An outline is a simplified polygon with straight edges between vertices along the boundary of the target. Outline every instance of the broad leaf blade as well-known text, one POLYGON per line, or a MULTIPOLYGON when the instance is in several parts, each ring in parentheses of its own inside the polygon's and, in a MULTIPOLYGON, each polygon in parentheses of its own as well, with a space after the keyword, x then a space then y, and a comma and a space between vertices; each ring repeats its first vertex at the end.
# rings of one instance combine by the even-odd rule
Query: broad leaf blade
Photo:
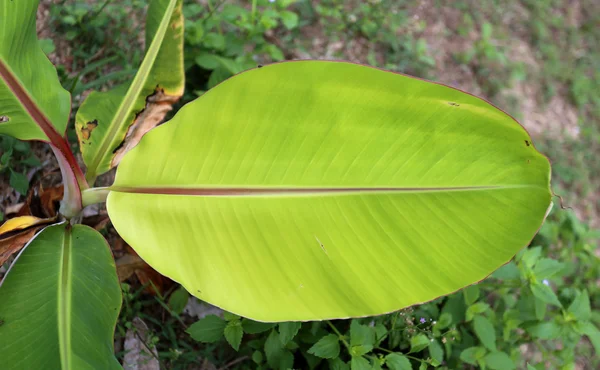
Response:
POLYGON ((86 226, 77 225, 71 228, 64 224, 47 227, 27 246, 13 265, 0 286, 0 318, 4 321, 0 328, 0 356, 3 368, 18 369, 84 369, 91 368, 116 369, 120 367, 113 354, 113 334, 121 303, 120 287, 116 275, 114 262, 109 248, 102 236, 94 230, 86 226))
POLYGON ((148 49, 139 70, 131 83, 120 86, 108 92, 92 92, 80 107, 76 117, 76 129, 83 157, 88 169, 88 179, 92 179, 118 164, 124 154, 136 145, 145 133, 156 126, 171 109, 171 105, 181 97, 184 87, 183 49, 183 17, 181 0, 152 0, 148 10, 146 24, 146 43, 148 49))
POLYGON ((113 224, 124 239, 156 270, 183 284, 190 293, 227 310, 261 321, 287 321, 351 317, 382 314, 444 295, 485 278, 529 242, 543 221, 550 203, 549 163, 531 144, 531 138, 512 118, 480 99, 451 88, 400 75, 348 63, 307 61, 277 64, 241 73, 184 107, 170 122, 152 131, 121 162, 107 205, 113 224))
POLYGON ((6 134, 22 140, 37 140, 52 141, 54 135, 64 135, 70 112, 70 95, 60 84, 56 70, 39 46, 36 33, 36 12, 39 0, 22 1, 0 0, 0 60, 0 134, 6 134))

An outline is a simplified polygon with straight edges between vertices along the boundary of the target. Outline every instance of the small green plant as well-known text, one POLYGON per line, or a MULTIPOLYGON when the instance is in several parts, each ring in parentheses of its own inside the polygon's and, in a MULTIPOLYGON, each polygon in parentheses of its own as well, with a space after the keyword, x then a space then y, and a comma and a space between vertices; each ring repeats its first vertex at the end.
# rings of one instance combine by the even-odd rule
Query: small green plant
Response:
MULTIPOLYGON (((184 91, 184 22, 182 0, 151 0, 146 16, 146 52, 134 79, 107 92, 91 92, 76 113, 75 128, 86 171, 78 163, 64 135, 71 110, 69 93, 61 86, 55 70, 39 46, 34 27, 38 2, 0 1, 0 18, 7 21, 0 36, 0 133, 20 139, 48 142, 59 163, 65 189, 58 223, 46 227, 24 248, 1 284, 0 358, 8 367, 117 368, 112 339, 123 298, 110 249, 100 232, 78 223, 83 207, 104 201, 114 228, 152 268, 182 284, 191 295, 228 310, 224 320, 210 317, 211 341, 223 337, 237 350, 252 320, 273 322, 264 344, 266 362, 271 366, 288 367, 301 322, 378 315, 436 299, 485 278, 527 245, 545 219, 551 201, 549 161, 533 147, 530 136, 509 116, 483 100, 449 87, 352 63, 319 61, 298 61, 260 66, 228 79, 178 111, 171 120, 155 129, 184 91), (118 166, 114 184, 106 188, 94 187, 97 177, 118 166), (23 342, 30 341, 44 349, 33 356, 23 342)), ((351 322, 348 337, 331 324, 353 369, 371 366, 406 367, 407 360, 440 365, 440 343, 423 332, 389 346, 385 355, 377 353, 385 335, 374 318, 351 322), (432 359, 424 361, 411 355, 429 349, 432 359)), ((473 317, 474 330, 487 349, 472 351, 476 363, 507 362, 491 342, 488 322, 492 317, 483 311, 473 317)), ((309 327, 319 339, 307 349, 307 361, 333 356, 323 348, 335 345, 332 337, 320 343, 319 322, 309 327)), ((168 299, 168 312, 176 318, 187 295, 184 290, 168 299)), ((198 324, 188 332, 205 341, 206 325, 198 324)), ((282 12, 276 17, 289 26, 293 17, 282 12)), ((546 298, 556 305, 544 285, 537 284, 546 298)))
POLYGON ((10 186, 22 194, 26 194, 29 188, 29 180, 24 172, 30 168, 40 166, 42 162, 33 154, 29 145, 25 143, 8 136, 0 135, 0 147, 2 154, 0 157, 0 175, 8 176, 10 186))
MULTIPOLYGON (((366 2, 356 1, 325 0, 312 5, 300 4, 310 8, 305 13, 314 14, 315 18, 323 28, 327 36, 333 40, 346 44, 363 39, 368 50, 364 51, 369 64, 383 67, 387 69, 409 73, 422 77, 427 77, 430 69, 436 65, 425 39, 420 36, 427 25, 423 20, 414 21, 407 13, 408 4, 401 2, 395 2, 372 0, 366 2)), ((343 58, 342 54, 333 57, 343 58)), ((364 55, 356 55, 362 59, 364 55)))
MULTIPOLYGON (((273 42, 268 40, 265 34, 280 28, 290 31, 297 29, 299 24, 299 19, 296 13, 288 9, 295 1, 286 0, 273 2, 265 0, 253 0, 250 8, 231 3, 209 2, 208 10, 196 3, 184 5, 184 13, 186 20, 186 55, 192 56, 193 60, 186 60, 188 65, 195 65, 210 74, 205 88, 210 89, 226 79, 242 71, 254 67, 258 64, 273 61, 281 61, 285 58, 282 50, 273 42)), ((204 92, 199 90, 195 93, 199 95, 204 92)))

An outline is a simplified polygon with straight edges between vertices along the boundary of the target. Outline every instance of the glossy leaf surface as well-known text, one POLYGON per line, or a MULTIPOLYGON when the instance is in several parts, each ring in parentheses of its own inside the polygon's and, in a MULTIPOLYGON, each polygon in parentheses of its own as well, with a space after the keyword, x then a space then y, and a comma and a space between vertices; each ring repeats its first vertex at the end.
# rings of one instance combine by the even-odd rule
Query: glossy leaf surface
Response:
POLYGON ((0 317, 2 321, 0 328, 0 356, 3 369, 119 369, 113 350, 113 334, 121 303, 120 289, 111 252, 102 235, 87 226, 77 225, 71 228, 64 223, 46 228, 33 239, 13 264, 0 287, 0 317))
POLYGON ((51 135, 64 134, 70 113, 70 95, 60 84, 56 70, 39 46, 36 31, 36 12, 39 0, 22 1, 0 0, 0 134, 6 134, 22 140, 52 140, 51 135))
POLYGON ((120 86, 108 92, 92 92, 80 107, 76 117, 76 129, 83 157, 88 169, 88 179, 93 179, 118 164, 123 155, 137 144, 143 135, 159 123, 183 93, 184 85, 183 48, 183 20, 181 0, 152 0, 148 8, 146 24, 146 39, 147 51, 139 70, 131 83, 120 86))
POLYGON ((122 161, 107 202, 109 214, 120 235, 155 269, 185 286, 191 294, 227 310, 259 321, 286 321, 352 317, 381 314, 448 294, 482 279, 503 264, 530 241, 542 223, 551 202, 549 161, 532 146, 530 136, 514 119, 479 98, 445 86, 350 63, 315 61, 300 61, 272 65, 248 71, 231 78, 186 106, 169 122, 149 133, 122 161))

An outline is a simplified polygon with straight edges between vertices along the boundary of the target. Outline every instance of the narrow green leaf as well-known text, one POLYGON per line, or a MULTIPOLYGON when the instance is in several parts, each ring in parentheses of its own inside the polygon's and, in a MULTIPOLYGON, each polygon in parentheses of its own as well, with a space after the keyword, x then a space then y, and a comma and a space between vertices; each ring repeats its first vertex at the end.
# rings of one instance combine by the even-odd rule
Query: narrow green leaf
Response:
POLYGON ((583 290, 583 292, 578 293, 573 301, 568 308, 567 311, 573 315, 577 320, 582 321, 589 321, 591 318, 591 309, 589 296, 587 290, 583 290))
POLYGON ((291 340, 296 336, 301 327, 301 322, 284 322, 279 324, 279 328, 280 338, 281 341, 284 346, 291 340))
POLYGON ((471 321, 474 317, 476 314, 480 314, 485 312, 490 308, 489 304, 482 302, 478 302, 468 307, 466 313, 465 317, 466 321, 471 321))
POLYGON ((194 340, 202 342, 210 343, 215 342, 219 340, 223 337, 224 331, 227 324, 224 320, 215 315, 208 315, 191 325, 186 331, 194 340))
POLYGON ((263 321, 296 321, 354 317, 380 314, 436 298, 483 279, 527 245, 544 219, 551 199, 548 161, 531 144, 531 137, 510 117, 484 101, 451 88, 355 64, 324 61, 297 61, 270 65, 240 73, 183 107, 171 121, 153 130, 123 159, 107 200, 108 213, 119 234, 156 270, 180 283, 199 298, 240 315, 263 321))
POLYGON ((227 324, 224 330, 224 335, 228 343, 237 351, 238 351, 243 336, 243 332, 240 320, 235 320, 227 323, 227 324))
POLYGON ((273 323, 267 323, 259 322, 248 319, 243 319, 242 322, 243 329, 245 333, 252 334, 256 334, 264 332, 269 330, 275 326, 277 324, 273 323))
POLYGON ((340 350, 339 339, 337 335, 333 334, 329 334, 324 336, 309 349, 308 352, 309 353, 322 358, 331 359, 335 358, 339 356, 340 350))
POLYGON ((121 292, 111 251, 101 234, 87 226, 79 225, 71 226, 65 223, 46 228, 29 243, 13 265, 0 286, 0 319, 4 322, 0 326, 0 360, 2 369, 86 369, 90 368, 115 369, 121 368, 114 355, 113 344, 114 331, 121 304, 121 292))
POLYGON ((90 181, 118 164, 124 154, 136 145, 144 134, 161 122, 173 103, 183 94, 184 84, 183 51, 183 27, 182 0, 152 0, 147 11, 146 28, 146 54, 138 71, 131 83, 126 84, 107 92, 91 92, 81 106, 76 116, 76 131, 79 139, 81 151, 88 170, 87 177, 90 181))
POLYGON ((430 340, 426 335, 422 334, 417 334, 410 339, 410 343, 411 347, 410 353, 414 353, 419 352, 428 347, 430 343, 430 340))
POLYGON ((189 299, 189 294, 184 287, 180 287, 174 291, 169 298, 168 304, 172 311, 178 314, 182 313, 189 299))
POLYGON ((495 370, 512 370, 516 368, 515 364, 512 360, 506 353, 502 352, 493 352, 488 354, 484 358, 484 362, 490 369, 495 370))
POLYGON ((530 285, 530 288, 534 296, 538 298, 544 302, 554 305, 558 307, 563 307, 558 298, 552 289, 552 288, 542 283, 535 282, 530 285))
POLYGON ((564 264, 556 260, 548 258, 541 258, 535 265, 533 270, 535 275, 538 280, 546 279, 552 277, 562 270, 564 269, 564 264))
POLYGON ((387 355, 386 355, 385 359, 387 367, 391 370, 413 370, 409 360, 404 355, 397 353, 392 353, 387 355))
POLYGON ((502 266, 492 274, 492 277, 502 280, 512 280, 519 279, 520 275, 519 269, 513 261, 510 262, 502 266))
POLYGON ((543 301, 537 297, 533 297, 534 301, 535 313, 536 317, 540 322, 544 319, 546 312, 547 308, 547 304, 543 301))
POLYGON ((467 287, 463 290, 463 293, 466 305, 471 305, 476 302, 479 297, 480 293, 480 290, 478 285, 472 285, 467 287))
POLYGON ((534 325, 526 330, 535 337, 541 339, 549 340, 550 339, 555 339, 559 337, 561 331, 559 326, 554 322, 545 322, 534 325))
POLYGON ((579 322, 575 325, 578 332, 587 336, 592 344, 594 348, 597 355, 600 355, 600 331, 593 323, 589 322, 579 322))
POLYGON ((542 250, 543 249, 539 246, 535 246, 537 247, 532 247, 528 248, 522 256, 521 258, 521 262, 525 264, 527 267, 531 268, 535 265, 541 254, 542 250))
POLYGON ((11 169, 9 182, 10 186, 20 193, 23 194, 27 194, 27 192, 29 188, 29 181, 27 177, 23 174, 18 172, 11 169))
POLYGON ((443 362, 444 358, 444 351, 442 347, 436 339, 429 344, 429 351, 431 358, 438 362, 440 364, 443 362))
POLYGON ((492 351, 496 351, 496 336, 495 329, 493 325, 487 318, 483 316, 478 315, 474 317, 473 324, 474 329, 475 333, 485 347, 492 351))

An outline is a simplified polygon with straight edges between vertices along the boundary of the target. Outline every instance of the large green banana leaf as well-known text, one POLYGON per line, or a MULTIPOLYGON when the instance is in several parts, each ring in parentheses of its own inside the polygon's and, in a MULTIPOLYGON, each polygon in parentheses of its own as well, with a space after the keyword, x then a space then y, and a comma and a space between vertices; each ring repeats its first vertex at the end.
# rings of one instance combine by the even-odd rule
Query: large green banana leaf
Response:
POLYGON ((24 369, 120 369, 113 352, 113 334, 121 303, 120 287, 110 249, 101 234, 87 226, 77 225, 72 227, 65 223, 46 228, 29 243, 11 267, 0 287, 0 368, 13 370, 24 369))
POLYGON ((183 25, 182 0, 152 0, 148 9, 146 23, 146 38, 147 52, 137 73, 132 82, 106 92, 92 92, 86 99, 77 112, 75 125, 84 161, 87 167, 87 178, 91 181, 98 175, 103 173, 118 164, 124 154, 136 145, 144 134, 159 123, 184 92, 183 40, 183 25))
POLYGON ((527 245, 542 223, 551 202, 549 161, 532 146, 530 136, 514 119, 481 99, 449 87, 350 63, 315 61, 300 61, 272 65, 244 72, 228 80, 181 109, 171 121, 152 131, 122 161, 107 200, 108 211, 118 233, 157 271, 183 284, 191 294, 232 312, 260 321, 314 320, 382 314, 439 297, 483 279, 527 245))
POLYGON ((70 110, 70 95, 60 84, 56 70, 39 46, 36 33, 36 12, 39 0, 16 1, 12 0, 0 0, 0 134, 6 134, 22 140, 36 140, 53 141, 64 134, 68 121, 70 110))

